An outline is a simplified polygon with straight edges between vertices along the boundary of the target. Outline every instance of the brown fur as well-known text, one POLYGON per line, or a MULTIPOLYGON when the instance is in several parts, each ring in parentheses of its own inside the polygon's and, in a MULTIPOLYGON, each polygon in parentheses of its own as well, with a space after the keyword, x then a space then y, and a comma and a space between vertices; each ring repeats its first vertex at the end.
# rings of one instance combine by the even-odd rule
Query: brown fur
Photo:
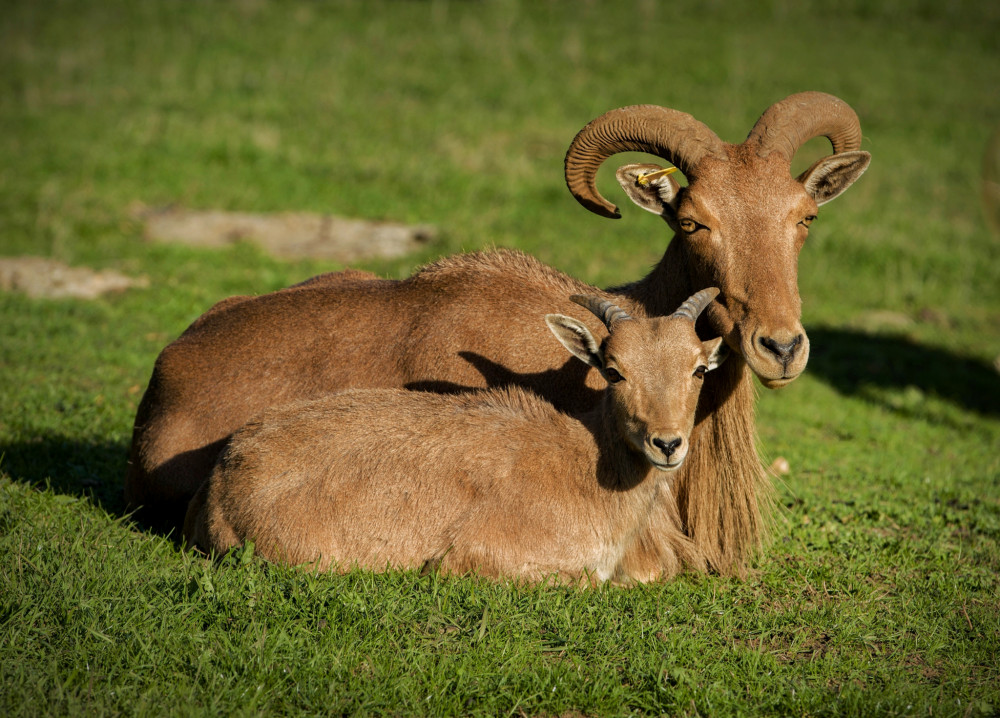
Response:
MULTIPOLYGON (((519 387, 450 396, 393 389, 350 390, 266 412, 236 432, 210 477, 192 500, 183 531, 188 543, 219 554, 252 538, 258 553, 271 560, 345 570, 356 564, 370 569, 434 567, 448 573, 475 572, 494 577, 539 581, 553 576, 568 581, 647 580, 659 577, 664 569, 622 564, 622 556, 646 526, 655 503, 673 505, 668 477, 685 459, 702 381, 695 368, 714 369, 720 339, 701 343, 688 319, 619 320, 600 348, 570 319, 571 328, 552 326, 567 348, 603 372, 609 366, 626 378, 609 385, 599 408, 573 418, 519 387), (679 446, 663 449, 674 438, 679 446)), ((674 515, 671 519, 674 539, 698 569, 705 566, 674 515)), ((675 573, 682 566, 678 560, 665 569, 675 573)))
MULTIPOLYGON (((218 304, 161 353, 137 413, 125 493, 130 507, 144 506, 147 520, 176 527, 191 496, 203 484, 230 433, 267 408, 347 388, 394 387, 444 392, 515 385, 530 389, 563 410, 582 411, 595 405, 601 384, 598 376, 546 341, 540 317, 552 310, 580 318, 600 333, 598 322, 566 298, 569 294, 601 292, 517 252, 496 251, 442 259, 404 280, 378 280, 355 273, 324 275, 322 279, 244 301, 218 304)), ((619 181, 637 204, 662 216, 676 233, 659 264, 641 281, 601 293, 637 316, 663 316, 698 287, 719 286, 723 294, 709 307, 699 325, 702 336, 721 336, 740 354, 707 378, 692 436, 692 457, 677 475, 675 500, 657 508, 661 521, 643 536, 629 560, 651 572, 705 559, 721 574, 741 574, 764 537, 770 486, 757 457, 752 372, 773 388, 792 380, 804 368, 809 342, 802 341, 793 359, 782 361, 760 347, 760 337, 805 337, 798 319, 797 256, 807 234, 805 223, 815 209, 847 188, 867 166, 867 152, 822 159, 796 180, 789 176, 786 161, 754 154, 741 145, 725 145, 729 161, 705 160, 696 180, 683 189, 668 175, 644 185, 638 179, 655 165, 629 165, 619 170, 619 181), (698 552, 694 558, 679 547, 673 528, 678 521, 698 552), (698 223, 692 232, 685 231, 686 219, 698 223)))

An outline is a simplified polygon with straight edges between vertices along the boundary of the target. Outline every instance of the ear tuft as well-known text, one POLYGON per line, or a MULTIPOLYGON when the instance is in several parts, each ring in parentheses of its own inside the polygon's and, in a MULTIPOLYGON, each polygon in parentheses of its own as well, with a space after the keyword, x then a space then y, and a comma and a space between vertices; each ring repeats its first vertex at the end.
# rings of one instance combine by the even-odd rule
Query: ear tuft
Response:
POLYGON ((550 314, 545 317, 546 323, 558 340, 575 356, 589 365, 599 369, 604 367, 599 345, 587 327, 579 320, 560 314, 550 314))
POLYGON ((714 370, 722 364, 730 354, 730 349, 721 336, 714 339, 703 342, 703 346, 708 356, 708 371, 714 370))
POLYGON ((621 167, 615 172, 618 182, 629 197, 636 205, 652 213, 663 216, 666 211, 672 213, 680 186, 671 175, 678 171, 676 167, 664 168, 655 164, 629 164, 621 167))
POLYGON ((830 201, 844 192, 862 175, 869 165, 871 158, 870 153, 863 151, 853 151, 828 156, 820 159, 797 178, 803 185, 807 193, 820 205, 830 201))

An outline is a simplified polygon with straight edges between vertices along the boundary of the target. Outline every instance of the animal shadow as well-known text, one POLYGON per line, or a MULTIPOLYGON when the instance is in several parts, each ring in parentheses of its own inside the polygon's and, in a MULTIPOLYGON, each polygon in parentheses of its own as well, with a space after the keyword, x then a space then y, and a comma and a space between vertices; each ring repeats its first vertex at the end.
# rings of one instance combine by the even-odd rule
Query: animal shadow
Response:
MULTIPOLYGON (((535 373, 518 373, 501 364, 474 352, 462 351, 458 354, 473 366, 482 376, 489 388, 519 386, 529 389, 561 410, 572 411, 573 407, 566 405, 566 397, 575 397, 578 403, 580 399, 580 387, 584 385, 590 367, 572 356, 560 367, 535 373)), ((406 385, 405 389, 441 393, 453 393, 478 390, 481 386, 466 386, 451 382, 429 380, 413 382, 406 385)), ((587 389, 584 405, 593 405, 601 395, 600 390, 587 389)))
POLYGON ((905 389, 914 386, 926 395, 931 395, 969 411, 985 416, 1000 417, 1000 374, 985 362, 953 353, 939 348, 922 345, 902 336, 868 334, 854 330, 821 326, 807 328, 811 346, 808 371, 831 384, 837 391, 845 395, 862 395, 869 398, 878 397, 873 388, 905 389))
POLYGON ((84 498, 115 516, 122 516, 126 514, 123 492, 123 477, 128 451, 128 443, 121 441, 87 441, 51 434, 20 442, 13 442, 0 446, 0 470, 16 481, 39 487, 49 486, 56 493, 84 498))

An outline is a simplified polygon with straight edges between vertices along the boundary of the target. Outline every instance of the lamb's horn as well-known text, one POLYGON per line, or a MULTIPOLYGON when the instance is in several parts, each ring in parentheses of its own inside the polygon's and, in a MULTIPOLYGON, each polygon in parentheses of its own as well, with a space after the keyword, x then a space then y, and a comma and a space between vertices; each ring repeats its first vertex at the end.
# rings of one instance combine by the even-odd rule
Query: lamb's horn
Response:
POLYGON ((720 292, 719 288, 711 287, 701 290, 690 297, 670 316, 686 318, 694 323, 703 310, 711 303, 720 292))
POLYGON ((632 318, 627 312, 611 302, 592 295, 571 295, 570 300, 584 307, 590 311, 601 320, 610 331, 613 324, 620 321, 631 320, 632 318))

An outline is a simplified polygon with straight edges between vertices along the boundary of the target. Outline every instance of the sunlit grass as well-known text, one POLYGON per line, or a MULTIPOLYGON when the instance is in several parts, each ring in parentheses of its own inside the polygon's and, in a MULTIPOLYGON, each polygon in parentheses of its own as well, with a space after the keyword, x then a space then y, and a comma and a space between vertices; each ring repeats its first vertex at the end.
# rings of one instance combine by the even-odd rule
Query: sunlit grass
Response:
POLYGON ((686 715, 989 715, 999 710, 1000 434, 1000 241, 986 229, 979 198, 983 151, 1000 118, 1000 15, 982 3, 878 2, 729 4, 453 2, 84 2, 6 3, 0 25, 0 255, 31 254, 149 277, 150 287, 88 303, 0 294, 0 644, 0 710, 4 715, 278 713, 686 715), (280 262, 247 245, 211 251, 148 243, 133 210, 137 203, 253 211, 309 211, 437 225, 438 243, 410 258, 365 262, 365 268, 396 278, 440 254, 491 246, 518 247, 595 284, 610 285, 638 278, 659 258, 670 234, 662 221, 628 204, 606 168, 598 181, 625 214, 616 223, 593 216, 574 203, 562 183, 562 153, 583 124, 610 107, 648 101, 691 112, 729 141, 739 141, 770 102, 805 88, 837 93, 858 110, 873 167, 846 195, 823 207, 800 259, 800 286, 813 354, 806 375, 784 390, 761 394, 759 417, 763 453, 787 458, 773 542, 747 581, 692 576, 652 587, 582 591, 400 573, 315 576, 266 565, 244 549, 218 565, 179 551, 170 538, 141 532, 122 516, 121 484, 135 409, 158 351, 214 302, 228 295, 265 293, 337 266, 313 261, 280 262))

